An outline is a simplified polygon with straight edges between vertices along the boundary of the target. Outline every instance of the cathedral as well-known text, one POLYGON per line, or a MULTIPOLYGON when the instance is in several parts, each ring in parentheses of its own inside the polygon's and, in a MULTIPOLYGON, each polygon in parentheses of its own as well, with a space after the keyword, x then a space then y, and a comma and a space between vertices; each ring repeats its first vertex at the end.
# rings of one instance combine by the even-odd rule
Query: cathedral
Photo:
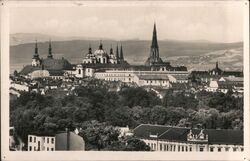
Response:
POLYGON ((126 62, 124 59, 123 52, 122 44, 120 47, 120 53, 119 55, 119 50, 118 43, 116 49, 116 53, 113 52, 113 49, 111 45, 110 52, 108 53, 103 49, 103 45, 101 41, 99 47, 93 54, 92 49, 90 46, 88 52, 83 60, 83 64, 122 64, 126 62))

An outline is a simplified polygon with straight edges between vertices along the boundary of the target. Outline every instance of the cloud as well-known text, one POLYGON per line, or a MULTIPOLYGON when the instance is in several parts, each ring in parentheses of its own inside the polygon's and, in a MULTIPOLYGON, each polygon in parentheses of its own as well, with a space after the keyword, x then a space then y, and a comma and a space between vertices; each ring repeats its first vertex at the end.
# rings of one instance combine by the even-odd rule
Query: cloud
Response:
POLYGON ((216 5, 202 6, 195 6, 189 5, 185 6, 181 5, 155 6, 136 6, 130 7, 126 6, 122 7, 90 7, 44 8, 19 8, 11 9, 10 18, 11 16, 11 25, 10 29, 11 33, 26 32, 50 34, 62 36, 76 36, 121 39, 151 39, 154 20, 156 21, 159 40, 160 39, 196 40, 200 39, 223 42, 242 41, 243 37, 243 9, 241 5, 224 5, 221 3, 216 5))

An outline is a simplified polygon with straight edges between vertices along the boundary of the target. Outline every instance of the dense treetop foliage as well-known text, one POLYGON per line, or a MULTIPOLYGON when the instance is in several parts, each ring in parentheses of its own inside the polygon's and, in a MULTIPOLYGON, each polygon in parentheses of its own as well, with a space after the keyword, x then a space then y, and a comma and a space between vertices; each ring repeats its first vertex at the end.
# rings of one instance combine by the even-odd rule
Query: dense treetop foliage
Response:
POLYGON ((243 129, 243 98, 234 98, 232 94, 214 93, 210 93, 203 91, 195 94, 182 92, 177 94, 172 90, 167 90, 163 100, 159 99, 153 91, 148 91, 139 87, 124 87, 119 91, 115 91, 109 90, 108 86, 100 82, 93 82, 88 86, 81 86, 75 89, 76 95, 71 95, 60 97, 53 95, 42 95, 34 93, 23 92, 19 98, 15 99, 11 99, 10 106, 10 124, 15 127, 17 133, 26 143, 28 134, 47 135, 52 135, 67 128, 73 130, 76 128, 82 128, 80 134, 86 142, 86 149, 107 150, 149 150, 149 148, 142 142, 133 138, 127 138, 123 140, 118 140, 119 131, 114 127, 123 127, 127 126, 133 128, 143 123, 179 126, 184 127, 188 126, 191 127, 200 126, 204 128, 243 129), (101 83, 101 85, 96 85, 96 83, 101 83), (122 141, 126 140, 126 144, 122 141))

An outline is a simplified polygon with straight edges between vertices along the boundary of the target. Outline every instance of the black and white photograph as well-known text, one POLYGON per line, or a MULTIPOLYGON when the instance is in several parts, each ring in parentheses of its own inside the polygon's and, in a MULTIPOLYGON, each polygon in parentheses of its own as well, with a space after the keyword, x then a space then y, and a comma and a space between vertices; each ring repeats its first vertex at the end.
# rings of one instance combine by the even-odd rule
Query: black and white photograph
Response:
POLYGON ((59 6, 9 7, 9 66, 5 68, 9 71, 8 77, 9 83, 7 100, 9 104, 9 121, 8 125, 9 135, 9 151, 42 151, 46 152, 59 151, 106 151, 145 152, 152 154, 159 152, 165 153, 172 152, 183 152, 235 153, 244 152, 244 100, 245 96, 244 73, 244 39, 244 1, 231 3, 214 2, 210 3, 151 3, 150 2, 135 4, 124 1, 122 3, 108 2, 104 5, 90 5, 80 2, 74 7, 59 6))

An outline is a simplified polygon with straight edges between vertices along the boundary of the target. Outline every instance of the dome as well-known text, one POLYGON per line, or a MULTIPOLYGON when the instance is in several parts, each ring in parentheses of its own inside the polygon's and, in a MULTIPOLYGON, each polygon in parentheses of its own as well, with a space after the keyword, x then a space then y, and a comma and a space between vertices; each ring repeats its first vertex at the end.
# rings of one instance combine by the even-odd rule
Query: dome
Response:
POLYGON ((102 56, 107 56, 107 53, 103 48, 102 42, 101 44, 100 42, 99 49, 97 49, 94 53, 95 56, 99 56, 104 57, 102 56))
POLYGON ((99 49, 95 51, 94 54, 94 55, 99 56, 107 56, 107 52, 106 51, 102 49, 99 49))
POLYGON ((71 64, 65 59, 64 58, 60 59, 49 59, 47 58, 42 60, 42 64, 43 64, 45 69, 52 70, 64 70, 71 69, 71 64))

